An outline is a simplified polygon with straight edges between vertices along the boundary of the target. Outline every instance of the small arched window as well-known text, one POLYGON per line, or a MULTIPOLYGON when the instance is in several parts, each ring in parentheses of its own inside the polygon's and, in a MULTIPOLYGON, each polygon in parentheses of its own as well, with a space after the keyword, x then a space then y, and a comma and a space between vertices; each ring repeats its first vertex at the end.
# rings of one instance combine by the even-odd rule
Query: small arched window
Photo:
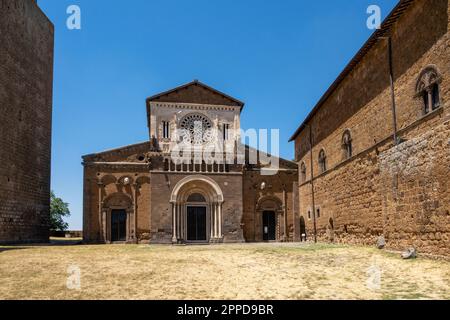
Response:
POLYGON ((431 66, 424 69, 419 77, 416 87, 416 96, 421 99, 423 107, 423 113, 427 114, 432 111, 437 109, 441 106, 440 95, 440 89, 439 85, 441 81, 441 77, 435 67, 431 66))
POLYGON ((301 181, 301 182, 305 182, 306 180, 307 171, 305 162, 302 162, 300 167, 301 181))
POLYGON ((320 149, 322 150, 319 153, 319 165, 320 173, 327 171, 326 155, 324 149, 320 149))
POLYGON ((162 133, 163 139, 169 139, 170 137, 170 122, 166 121, 162 121, 162 133))
POLYGON ((344 153, 344 158, 347 159, 351 158, 353 154, 352 138, 349 130, 346 130, 343 135, 342 142, 342 146, 344 153))

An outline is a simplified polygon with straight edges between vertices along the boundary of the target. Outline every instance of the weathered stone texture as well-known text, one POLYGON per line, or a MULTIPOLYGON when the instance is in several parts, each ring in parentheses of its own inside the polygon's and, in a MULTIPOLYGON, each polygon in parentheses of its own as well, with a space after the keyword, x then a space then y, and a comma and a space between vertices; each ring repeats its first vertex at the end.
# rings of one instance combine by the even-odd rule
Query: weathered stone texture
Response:
POLYGON ((0 0, 0 171, 0 243, 43 242, 48 241, 48 229, 50 190, 50 172, 53 64, 53 25, 41 11, 34 0, 0 0))
POLYGON ((450 255, 450 191, 449 187, 450 167, 450 119, 446 122, 398 146, 388 150, 380 154, 380 165, 382 182, 383 208, 383 222, 385 226, 385 234, 390 240, 391 246, 400 248, 412 245, 424 251, 444 255, 450 255))
POLYGON ((298 163, 307 165, 306 177, 299 173, 300 214, 305 218, 309 237, 312 237, 314 216, 307 218, 312 202, 310 177, 311 172, 309 125, 312 129, 314 178, 316 205, 321 211, 321 217, 316 219, 319 239, 330 238, 330 218, 332 218, 334 241, 369 244, 374 245, 378 236, 384 233, 388 248, 404 249, 413 244, 423 253, 449 255, 448 230, 450 223, 448 195, 449 171, 450 67, 449 0, 415 0, 396 20, 388 33, 392 35, 393 58, 398 134, 405 141, 395 148, 393 144, 393 121, 389 81, 387 40, 379 39, 330 93, 296 137, 296 156, 298 163), (422 98, 416 95, 416 88, 421 72, 431 65, 441 76, 439 84, 441 107, 425 116, 422 98), (354 154, 350 159, 346 159, 342 141, 345 130, 350 130, 354 154), (321 173, 319 166, 319 153, 322 148, 326 152, 327 172, 321 173))

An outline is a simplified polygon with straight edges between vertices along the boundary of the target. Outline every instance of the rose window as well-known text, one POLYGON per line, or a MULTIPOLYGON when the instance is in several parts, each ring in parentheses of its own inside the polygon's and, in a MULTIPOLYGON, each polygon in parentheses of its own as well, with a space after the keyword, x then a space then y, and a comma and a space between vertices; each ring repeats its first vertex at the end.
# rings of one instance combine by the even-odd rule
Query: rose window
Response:
POLYGON ((191 143, 197 145, 208 143, 212 140, 212 136, 213 126, 210 120, 205 116, 201 114, 191 114, 184 117, 180 122, 180 126, 183 130, 182 137, 183 135, 183 140, 191 143))

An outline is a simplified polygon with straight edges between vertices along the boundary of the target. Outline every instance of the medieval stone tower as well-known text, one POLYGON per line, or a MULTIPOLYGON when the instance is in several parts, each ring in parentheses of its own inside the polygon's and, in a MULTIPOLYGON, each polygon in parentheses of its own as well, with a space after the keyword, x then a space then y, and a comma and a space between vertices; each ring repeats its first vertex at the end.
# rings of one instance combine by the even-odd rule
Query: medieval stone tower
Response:
POLYGON ((52 113, 53 51, 54 28, 52 24, 39 8, 35 0, 0 0, 0 243, 37 242, 48 241, 49 233, 48 229, 50 193, 51 122, 52 113))

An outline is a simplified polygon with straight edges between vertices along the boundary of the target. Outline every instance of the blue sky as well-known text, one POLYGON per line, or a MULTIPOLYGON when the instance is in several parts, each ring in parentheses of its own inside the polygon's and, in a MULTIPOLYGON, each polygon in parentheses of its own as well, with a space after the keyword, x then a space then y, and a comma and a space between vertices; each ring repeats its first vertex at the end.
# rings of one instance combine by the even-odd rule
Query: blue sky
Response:
POLYGON ((311 109, 373 31, 366 27, 367 7, 373 4, 380 5, 384 19, 398 0, 326 0, 320 1, 282 0, 139 0, 125 1, 103 0, 38 0, 39 5, 55 25, 55 60, 54 83, 52 171, 52 190, 70 204, 72 216, 69 220, 71 229, 82 229, 82 173, 81 156, 87 154, 148 140, 144 98, 195 79, 197 79, 247 103, 242 116, 242 128, 279 128, 281 139, 280 152, 284 158, 293 159, 293 145, 287 142, 289 138, 311 109), (74 4, 81 8, 82 30, 70 30, 66 29, 67 7, 74 4))

